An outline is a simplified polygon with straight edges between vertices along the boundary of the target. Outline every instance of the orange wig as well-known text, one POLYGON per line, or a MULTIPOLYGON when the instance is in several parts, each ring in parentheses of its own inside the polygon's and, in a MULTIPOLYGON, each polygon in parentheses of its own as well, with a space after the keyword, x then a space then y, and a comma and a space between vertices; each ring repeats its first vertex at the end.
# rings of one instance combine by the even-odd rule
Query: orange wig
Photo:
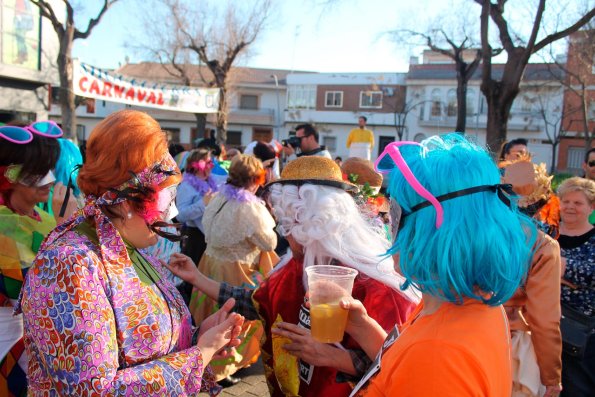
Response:
MULTIPOLYGON (((138 173, 142 170, 152 165, 162 158, 168 151, 166 136, 157 121, 147 114, 143 112, 131 110, 123 110, 111 114, 98 124, 93 130, 86 147, 86 161, 79 173, 77 181, 81 191, 86 195, 91 194, 99 197, 109 189, 117 187, 132 178, 131 172, 138 173)), ((167 186, 179 183, 181 176, 177 174, 169 177, 161 186, 167 186)))

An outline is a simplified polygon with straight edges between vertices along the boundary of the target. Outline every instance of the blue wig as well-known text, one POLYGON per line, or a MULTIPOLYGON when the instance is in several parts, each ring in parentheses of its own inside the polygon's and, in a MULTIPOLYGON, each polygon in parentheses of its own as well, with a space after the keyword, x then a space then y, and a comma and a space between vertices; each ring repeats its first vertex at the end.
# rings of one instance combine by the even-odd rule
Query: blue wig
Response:
POLYGON ((77 197, 81 193, 76 183, 76 181, 78 174, 78 169, 75 169, 75 166, 83 163, 83 161, 79 148, 69 140, 60 138, 58 139, 60 146, 60 155, 55 167, 55 176, 57 181, 60 182, 66 186, 72 173, 72 181, 74 193, 77 197))
MULTIPOLYGON (((432 205, 414 212, 401 219, 402 226, 389 253, 400 252, 400 270, 407 280, 404 288, 412 284, 423 292, 447 301, 459 303, 466 297, 479 300, 490 305, 497 305, 509 300, 527 274, 537 233, 531 220, 517 211, 514 203, 509 206, 501 201, 495 191, 483 191, 442 201, 444 220, 440 228, 436 229, 436 211, 432 205)), ((450 134, 442 136, 434 136, 422 142, 422 146, 401 146, 400 150, 406 162, 420 183, 435 196, 482 185, 495 185, 500 183, 500 174, 494 162, 486 151, 458 134, 450 134)), ((400 205, 404 214, 410 213, 411 208, 425 200, 414 191, 397 167, 390 172, 389 193, 400 205)))

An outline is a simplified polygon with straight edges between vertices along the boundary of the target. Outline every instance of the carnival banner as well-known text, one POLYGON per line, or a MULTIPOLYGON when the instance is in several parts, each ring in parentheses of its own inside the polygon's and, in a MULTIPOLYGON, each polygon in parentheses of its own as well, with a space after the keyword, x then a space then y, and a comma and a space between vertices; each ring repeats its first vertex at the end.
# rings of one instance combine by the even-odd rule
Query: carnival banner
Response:
POLYGON ((73 66, 74 70, 73 77, 74 93, 79 96, 139 106, 175 111, 193 113, 216 113, 219 99, 219 88, 198 88, 183 86, 177 86, 139 80, 115 73, 102 70, 86 64, 75 61, 73 66))

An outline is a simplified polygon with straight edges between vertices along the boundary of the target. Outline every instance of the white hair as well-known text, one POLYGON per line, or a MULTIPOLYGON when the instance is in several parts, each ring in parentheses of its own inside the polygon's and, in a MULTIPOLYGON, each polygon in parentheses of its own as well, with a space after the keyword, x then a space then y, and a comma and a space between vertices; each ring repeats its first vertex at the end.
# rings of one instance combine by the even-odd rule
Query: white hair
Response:
POLYGON ((405 295, 412 301, 418 301, 419 297, 413 290, 401 291, 400 287, 406 279, 394 271, 393 260, 387 253, 391 243, 384 237, 384 231, 369 224, 362 215, 352 197, 346 192, 338 188, 309 184, 300 186, 275 184, 270 187, 270 199, 273 209, 273 213, 277 220, 279 233, 285 236, 291 235, 296 242, 303 246, 304 260, 304 268, 315 265, 327 265, 336 260, 343 265, 356 269, 361 273, 391 287, 405 295))

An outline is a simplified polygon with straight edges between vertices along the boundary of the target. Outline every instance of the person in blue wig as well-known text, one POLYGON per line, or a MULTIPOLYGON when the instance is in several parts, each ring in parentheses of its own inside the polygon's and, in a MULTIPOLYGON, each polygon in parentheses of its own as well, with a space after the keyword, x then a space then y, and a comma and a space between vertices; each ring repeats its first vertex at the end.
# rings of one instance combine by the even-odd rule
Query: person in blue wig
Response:
POLYGON ((53 172, 56 179, 56 184, 51 188, 49 201, 45 203, 39 203, 38 206, 50 214, 56 216, 59 222, 71 214, 77 209, 77 198, 81 199, 81 193, 77 185, 76 181, 78 174, 78 166, 82 165, 83 161, 80 149, 74 143, 67 139, 61 138, 57 138, 60 148, 60 155, 55 165, 53 172), (59 210, 54 214, 54 209, 53 206, 59 210), (66 189, 72 189, 68 194, 66 189), (68 201, 64 207, 64 200, 68 201))
POLYGON ((60 156, 56 165, 55 171, 56 180, 66 186, 71 182, 71 187, 75 196, 79 197, 81 193, 76 182, 78 174, 78 166, 83 165, 83 159, 79 149, 71 140, 60 138, 58 141, 60 145, 60 156))
POLYGON ((512 372, 510 356, 510 333, 502 304, 512 296, 527 274, 537 233, 532 221, 517 210, 509 186, 500 184, 500 174, 489 153, 457 134, 432 137, 422 142, 394 142, 388 145, 376 162, 377 171, 390 174, 388 191, 391 196, 391 214, 393 221, 394 244, 388 252, 394 256, 396 270, 406 278, 403 288, 412 286, 422 292, 422 302, 401 327, 388 334, 368 315, 359 300, 345 299, 341 306, 350 310, 347 331, 376 362, 356 387, 352 395, 365 396, 473 396, 510 397, 512 387, 512 372))

